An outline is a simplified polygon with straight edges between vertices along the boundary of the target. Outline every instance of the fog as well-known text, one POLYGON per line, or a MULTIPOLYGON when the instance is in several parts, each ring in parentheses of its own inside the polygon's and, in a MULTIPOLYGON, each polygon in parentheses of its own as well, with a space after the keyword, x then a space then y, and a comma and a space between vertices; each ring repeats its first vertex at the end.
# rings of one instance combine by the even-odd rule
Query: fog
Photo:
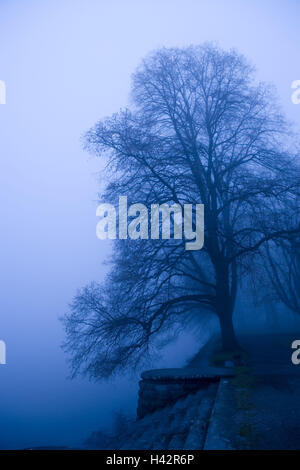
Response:
MULTIPOLYGON (((111 382, 91 383, 85 377, 69 380, 65 354, 60 347, 65 335, 58 317, 65 313, 76 290, 90 281, 103 279, 106 269, 102 263, 109 257, 110 245, 95 238, 97 193, 105 181, 100 182, 102 163, 83 151, 79 137, 99 119, 128 105, 131 75, 145 54, 159 47, 182 46, 216 40, 222 48, 235 47, 257 66, 257 77, 276 84, 280 101, 287 115, 300 127, 300 107, 291 102, 291 83, 300 78, 298 56, 300 3, 296 0, 239 0, 213 1, 187 0, 134 0, 86 0, 34 1, 0 0, 0 79, 6 83, 6 105, 0 105, 1 184, 1 294, 0 339, 5 341, 7 349, 7 365, 0 365, 1 400, 0 405, 0 448, 20 448, 43 445, 79 445, 93 430, 110 425, 113 409, 134 414, 137 398, 137 376, 118 378, 111 382)), ((198 348, 197 339, 184 335, 165 355, 158 365, 181 366, 198 348)))

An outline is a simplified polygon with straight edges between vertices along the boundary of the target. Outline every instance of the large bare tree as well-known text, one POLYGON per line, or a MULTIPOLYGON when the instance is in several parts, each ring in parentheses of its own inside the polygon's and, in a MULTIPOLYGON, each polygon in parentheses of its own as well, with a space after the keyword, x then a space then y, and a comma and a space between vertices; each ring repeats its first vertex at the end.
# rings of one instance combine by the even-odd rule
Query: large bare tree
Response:
POLYGON ((117 205, 119 195, 127 195, 129 203, 158 204, 205 204, 205 240, 203 249, 199 251, 185 250, 185 240, 116 240, 114 244, 111 270, 104 284, 94 283, 78 292, 65 319, 67 338, 64 348, 71 353, 73 372, 83 371, 94 377, 108 376, 122 368, 136 365, 149 354, 157 336, 173 332, 191 317, 200 319, 204 312, 210 312, 219 318, 224 350, 235 350, 238 346, 233 324, 233 313, 239 281, 256 265, 253 261, 265 243, 299 230, 285 216, 286 200, 293 197, 299 186, 299 169, 287 143, 291 141, 285 120, 277 108, 271 87, 255 83, 252 69, 244 58, 234 51, 226 52, 207 44, 202 46, 182 49, 161 49, 149 55, 142 63, 133 76, 132 89, 132 106, 98 123, 87 133, 85 142, 88 150, 107 159, 107 177, 109 182, 101 200, 117 205))

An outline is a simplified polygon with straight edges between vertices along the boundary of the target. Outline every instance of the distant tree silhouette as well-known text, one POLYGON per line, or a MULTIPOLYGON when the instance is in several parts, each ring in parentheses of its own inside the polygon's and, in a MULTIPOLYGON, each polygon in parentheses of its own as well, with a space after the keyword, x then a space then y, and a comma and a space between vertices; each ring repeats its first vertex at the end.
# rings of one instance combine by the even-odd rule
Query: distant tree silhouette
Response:
POLYGON ((267 274, 267 278, 270 284, 271 292, 273 291, 275 297, 293 312, 300 314, 300 245, 299 240, 295 237, 291 236, 278 240, 276 244, 275 242, 266 244, 265 257, 265 262, 264 266, 267 274))
POLYGON ((179 49, 161 49, 149 55, 134 74, 132 88, 132 107, 98 123, 86 135, 86 148, 91 152, 107 158, 107 173, 109 182, 101 200, 117 205, 119 195, 127 195, 129 204, 137 202, 147 205, 165 203, 203 203, 205 208, 205 243, 201 251, 185 251, 185 240, 115 240, 112 260, 112 269, 104 284, 93 283, 79 291, 64 319, 67 337, 64 349, 71 354, 73 373, 81 371, 95 377, 106 377, 125 367, 133 367, 151 353, 154 339, 185 324, 188 312, 200 317, 204 311, 218 316, 224 350, 235 350, 238 346, 233 324, 233 313, 239 282, 255 268, 254 260, 267 242, 278 240, 287 235, 299 233, 293 217, 286 218, 286 201, 299 191, 299 168, 289 149, 292 140, 285 120, 276 105, 272 87, 254 82, 253 70, 244 58, 234 51, 226 52, 209 44, 179 49))

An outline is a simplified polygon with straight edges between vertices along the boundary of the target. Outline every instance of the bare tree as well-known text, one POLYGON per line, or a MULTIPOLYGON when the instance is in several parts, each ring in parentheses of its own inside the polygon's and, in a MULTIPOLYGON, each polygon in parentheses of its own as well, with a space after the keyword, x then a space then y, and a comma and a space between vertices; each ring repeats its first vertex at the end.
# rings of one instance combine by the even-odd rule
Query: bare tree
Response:
POLYGON ((271 242, 267 243, 265 249, 265 268, 270 285, 275 297, 291 310, 300 315, 300 245, 299 240, 295 237, 286 237, 288 238, 278 240, 277 243, 271 242))
POLYGON ((86 146, 89 151, 107 157, 108 184, 102 200, 117 205, 118 195, 127 195, 130 203, 139 202, 147 205, 165 203, 194 204, 203 202, 205 209, 205 247, 199 252, 185 250, 185 240, 119 240, 115 242, 111 271, 104 285, 93 284, 81 290, 75 298, 64 320, 67 334, 65 349, 71 353, 73 372, 83 371, 94 377, 108 376, 124 367, 136 365, 150 353, 155 338, 181 327, 191 312, 201 318, 202 312, 211 312, 219 318, 224 349, 232 350, 238 347, 232 319, 239 281, 255 266, 254 258, 266 242, 278 239, 288 233, 297 233, 298 229, 284 217, 286 200, 293 195, 299 185, 299 168, 285 143, 291 140, 283 117, 277 108, 271 87, 263 84, 255 84, 252 69, 243 57, 234 51, 225 52, 211 45, 180 49, 161 49, 146 58, 133 76, 132 95, 132 110, 126 109, 95 125, 86 135, 86 146))
POLYGON ((281 215, 281 224, 286 227, 291 226, 298 227, 298 229, 269 240, 260 247, 260 256, 255 260, 256 266, 252 271, 251 281, 255 302, 268 304, 281 303, 290 310, 298 314, 300 313, 300 226, 299 222, 300 218, 299 191, 295 187, 292 195, 286 198, 285 202, 286 206, 281 215))

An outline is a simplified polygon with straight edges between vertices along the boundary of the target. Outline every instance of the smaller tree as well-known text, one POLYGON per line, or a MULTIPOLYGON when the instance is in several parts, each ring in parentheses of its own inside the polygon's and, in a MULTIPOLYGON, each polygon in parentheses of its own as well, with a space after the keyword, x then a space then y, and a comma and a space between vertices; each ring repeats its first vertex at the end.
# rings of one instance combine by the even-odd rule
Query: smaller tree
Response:
MULTIPOLYGON (((270 219, 275 219, 282 226, 295 228, 294 230, 288 231, 279 237, 272 238, 260 247, 260 255, 255 262, 256 266, 252 273, 252 284, 254 288, 254 297, 257 301, 272 304, 279 302, 289 309, 297 314, 300 314, 300 218, 299 191, 295 185, 293 194, 291 194, 285 200, 280 213, 270 207, 270 219)), ((299 180, 299 175, 295 176, 295 181, 299 180)))
POLYGON ((275 241, 268 243, 265 248, 265 269, 272 289, 277 299, 283 303, 288 308, 298 314, 300 314, 300 241, 295 237, 288 237, 288 238, 275 241))

